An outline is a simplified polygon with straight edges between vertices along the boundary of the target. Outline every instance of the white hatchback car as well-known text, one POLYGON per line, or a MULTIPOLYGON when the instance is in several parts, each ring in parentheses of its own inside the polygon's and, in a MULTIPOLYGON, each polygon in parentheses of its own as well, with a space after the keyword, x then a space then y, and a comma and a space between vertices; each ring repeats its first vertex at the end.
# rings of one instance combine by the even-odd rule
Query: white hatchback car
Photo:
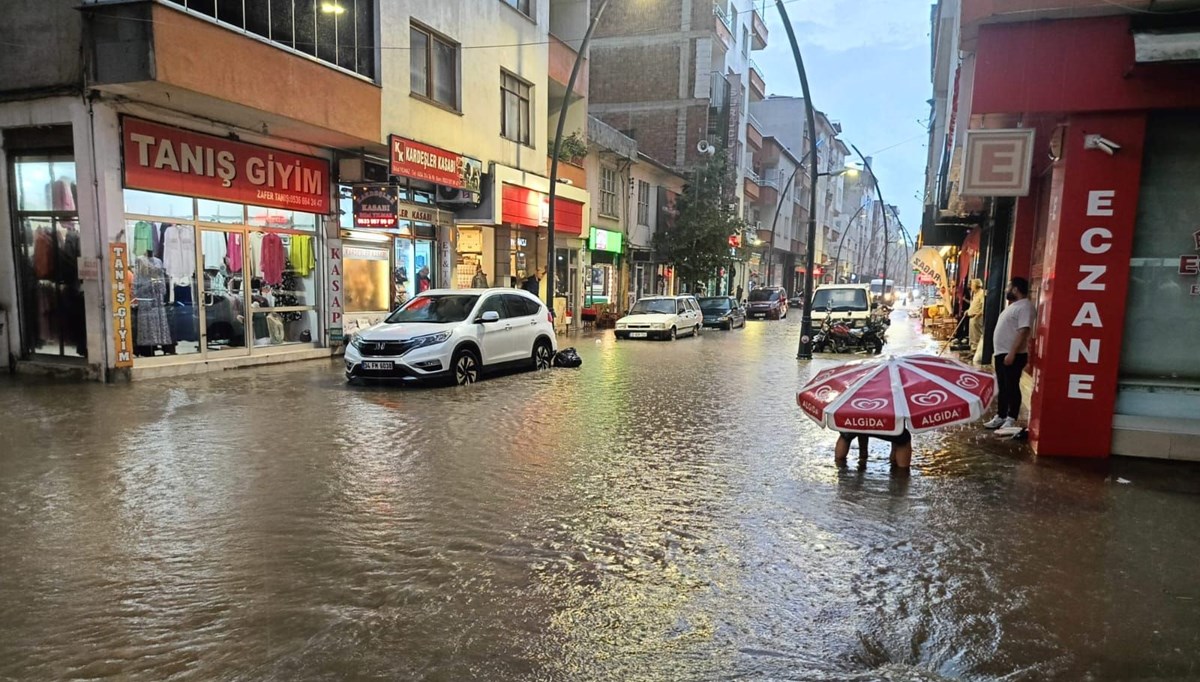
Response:
POLYGON ((450 379, 459 386, 475 382, 483 371, 504 366, 526 365, 538 369, 550 368, 557 349, 557 342, 551 316, 544 304, 528 292, 509 288, 458 290, 430 290, 411 299, 381 322, 357 333, 348 346, 344 357, 346 378, 450 379))
POLYGON ((619 319, 616 324, 615 334, 618 339, 641 338, 649 338, 673 340, 680 335, 699 336, 703 323, 703 314, 697 301, 692 295, 682 296, 659 296, 642 298, 631 308, 628 315, 619 319))

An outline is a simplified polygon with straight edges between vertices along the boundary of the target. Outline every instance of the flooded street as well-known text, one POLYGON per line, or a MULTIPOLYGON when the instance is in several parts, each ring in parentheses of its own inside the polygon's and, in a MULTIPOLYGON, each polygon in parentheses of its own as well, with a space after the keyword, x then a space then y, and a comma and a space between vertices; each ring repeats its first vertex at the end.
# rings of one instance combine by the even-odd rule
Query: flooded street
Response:
POLYGON ((807 420, 794 403, 795 390, 814 372, 839 360, 795 361, 800 315, 672 343, 614 341, 611 334, 571 339, 585 361, 582 369, 495 377, 467 389, 345 385, 337 362, 315 362, 113 386, 0 381, 0 679, 245 680, 401 679, 658 680, 781 679, 810 680, 1071 680, 1200 678, 1200 467, 1123 459, 1097 465, 1032 459, 1022 446, 973 427, 915 436, 912 477, 890 476, 886 444, 874 440, 867 468, 838 469, 832 460, 833 435, 807 420))

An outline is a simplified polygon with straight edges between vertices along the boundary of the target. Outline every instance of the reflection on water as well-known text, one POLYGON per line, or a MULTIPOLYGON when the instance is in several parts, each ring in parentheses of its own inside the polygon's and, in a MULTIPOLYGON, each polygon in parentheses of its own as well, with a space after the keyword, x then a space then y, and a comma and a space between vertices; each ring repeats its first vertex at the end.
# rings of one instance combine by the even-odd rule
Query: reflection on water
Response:
POLYGON ((1191 466, 1122 461, 1097 467, 1033 461, 1015 444, 967 427, 917 437, 912 478, 890 477, 886 444, 876 443, 866 467, 837 468, 832 461, 833 436, 800 416, 793 392, 811 373, 840 359, 796 363, 797 319, 668 343, 577 339, 583 368, 498 377, 467 389, 345 387, 333 363, 296 365, 124 386, 0 384, 0 548, 0 678, 239 679, 785 679, 844 680, 1197 678, 1200 583, 1195 567, 1200 472, 1191 466))

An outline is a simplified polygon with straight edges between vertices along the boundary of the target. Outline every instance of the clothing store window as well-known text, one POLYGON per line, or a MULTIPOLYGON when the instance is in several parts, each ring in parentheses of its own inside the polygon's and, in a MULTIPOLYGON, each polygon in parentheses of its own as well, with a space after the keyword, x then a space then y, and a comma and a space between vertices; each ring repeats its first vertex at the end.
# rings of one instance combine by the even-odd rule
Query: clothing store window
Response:
POLYGON ((87 356, 84 300, 79 278, 80 230, 76 208, 77 197, 75 164, 71 153, 13 155, 10 170, 15 192, 16 257, 20 296, 21 356, 42 355, 79 358, 87 356))
POLYGON ((316 216, 292 211, 129 190, 125 190, 126 218, 124 237, 133 255, 129 284, 134 292, 134 357, 143 358, 203 353, 244 354, 252 347, 270 347, 311 342, 320 338, 316 313, 317 257, 316 216))

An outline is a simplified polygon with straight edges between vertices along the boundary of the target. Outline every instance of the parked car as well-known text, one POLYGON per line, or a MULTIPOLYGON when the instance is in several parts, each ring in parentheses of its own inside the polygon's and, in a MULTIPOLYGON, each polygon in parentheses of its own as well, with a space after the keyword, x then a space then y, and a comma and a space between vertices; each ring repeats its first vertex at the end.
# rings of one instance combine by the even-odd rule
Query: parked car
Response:
POLYGON ((763 287, 752 290, 749 294, 746 309, 746 318, 786 319, 788 311, 788 297, 786 289, 779 287, 763 287))
POLYGON ((539 299, 525 291, 508 288, 461 290, 429 290, 411 299, 378 324, 364 329, 353 337, 345 353, 346 376, 349 381, 359 378, 448 379, 459 385, 474 383, 484 371, 507 366, 529 366, 536 369, 549 369, 558 346, 550 313, 539 299))
POLYGON ((868 284, 830 284, 819 286, 813 294, 812 313, 814 317, 828 313, 831 323, 843 323, 852 328, 863 327, 872 318, 871 291, 868 284))
POLYGON ((734 297, 725 296, 699 298, 698 300, 703 317, 703 326, 708 327, 715 327, 730 330, 736 327, 745 327, 745 314, 743 308, 734 297))
POLYGON ((673 340, 681 335, 699 335, 703 322, 700 306, 694 296, 662 296, 648 297, 638 300, 626 316, 617 320, 615 334, 618 339, 644 338, 673 340))

